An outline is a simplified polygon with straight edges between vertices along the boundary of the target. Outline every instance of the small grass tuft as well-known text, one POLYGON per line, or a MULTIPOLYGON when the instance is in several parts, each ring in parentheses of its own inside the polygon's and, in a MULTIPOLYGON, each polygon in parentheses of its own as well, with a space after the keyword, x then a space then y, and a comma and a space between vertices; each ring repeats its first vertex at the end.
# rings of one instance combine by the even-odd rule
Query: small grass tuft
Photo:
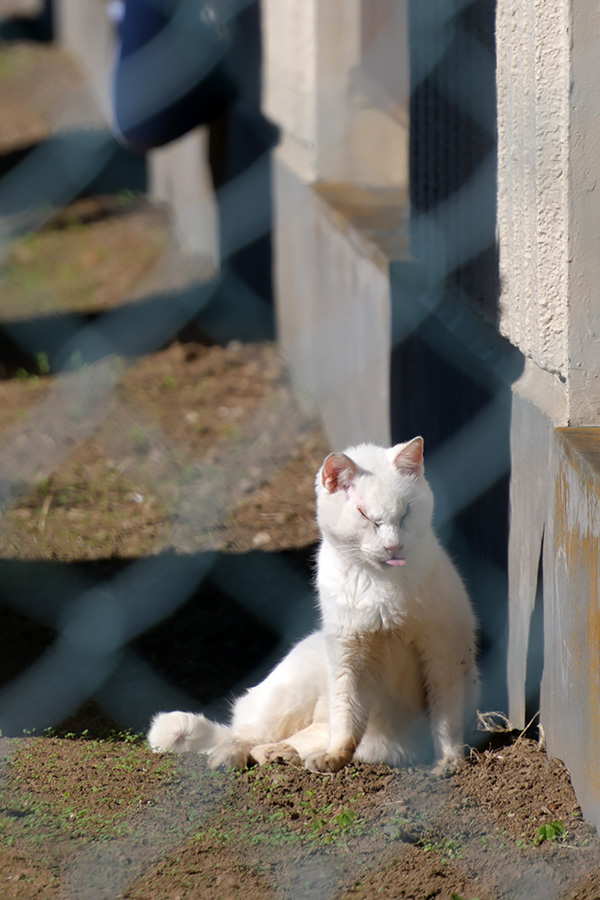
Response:
POLYGON ((538 846, 545 842, 550 842, 560 840, 564 840, 566 837, 566 831, 561 820, 551 822, 541 825, 538 829, 535 837, 533 841, 534 845, 538 846))

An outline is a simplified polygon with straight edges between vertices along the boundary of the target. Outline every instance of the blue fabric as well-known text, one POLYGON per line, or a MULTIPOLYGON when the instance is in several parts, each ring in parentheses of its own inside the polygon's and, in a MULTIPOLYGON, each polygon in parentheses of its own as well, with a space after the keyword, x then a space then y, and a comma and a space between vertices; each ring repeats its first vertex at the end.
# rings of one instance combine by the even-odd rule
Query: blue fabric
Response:
POLYGON ((236 21, 224 18, 221 23, 216 16, 226 8, 222 0, 209 3, 205 0, 126 0, 125 12, 120 29, 120 46, 114 74, 114 118, 117 135, 129 148, 143 152, 165 144, 220 115, 235 99, 239 92, 235 70, 229 58, 236 28, 236 21))

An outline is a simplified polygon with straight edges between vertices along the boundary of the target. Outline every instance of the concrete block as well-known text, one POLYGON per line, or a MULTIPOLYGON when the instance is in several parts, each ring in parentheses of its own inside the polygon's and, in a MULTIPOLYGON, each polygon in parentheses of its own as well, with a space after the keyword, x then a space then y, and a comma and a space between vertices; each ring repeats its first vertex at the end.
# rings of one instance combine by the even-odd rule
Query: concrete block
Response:
POLYGON ((527 665, 530 646, 543 643, 543 635, 530 633, 538 583, 538 574, 543 544, 552 545, 552 537, 546 532, 552 507, 552 464, 554 433, 552 422, 532 401, 514 393, 512 405, 511 438, 510 522, 508 554, 509 584, 509 638, 507 666, 509 717, 515 727, 522 729, 526 726, 526 695, 527 665))
POLYGON ((568 318, 569 259, 566 250, 568 235, 568 193, 569 149, 567 136, 569 112, 568 70, 570 65, 569 4, 561 0, 538 0, 525 4, 512 0, 500 0, 497 7, 498 119, 498 227, 500 254, 500 331, 525 354, 543 368, 567 374, 566 341, 568 318))
POLYGON ((11 17, 33 17, 41 14, 44 0, 0 0, 0 18, 11 17))
POLYGON ((511 483, 511 528, 509 544, 509 640, 508 663, 509 716, 515 727, 525 727, 525 715, 527 666, 534 650, 543 648, 543 670, 540 693, 540 717, 549 754, 563 760, 569 770, 584 817, 600 828, 600 600, 600 428, 554 428, 551 420, 531 401, 514 394, 511 433, 512 472, 511 483), (530 627, 536 594, 541 589, 543 600, 543 637, 530 627))
POLYGON ((174 232, 179 245, 184 251, 209 262, 217 270, 219 258, 217 208, 208 161, 208 133, 205 127, 196 129, 174 142, 149 154, 150 190, 152 197, 159 202, 165 203, 171 210, 174 232))
POLYGON ((317 0, 305 0, 301 4, 295 0, 261 0, 263 53, 262 102, 264 114, 280 126, 291 138, 308 151, 313 170, 316 121, 316 68, 317 60, 315 22, 317 0))
POLYGON ((594 95, 600 72, 600 58, 593 50, 600 23, 600 5, 572 0, 497 0, 496 11, 498 135, 498 224, 501 292, 498 323, 501 332, 541 369, 559 375, 566 398, 569 424, 580 426, 597 423, 600 404, 600 365, 595 338, 600 329, 600 308, 596 300, 596 289, 600 275, 600 260, 595 240, 600 224, 600 208, 596 196, 598 143, 600 130, 594 95))
POLYGON ((280 152, 275 160, 275 269, 278 335, 283 355, 290 367, 297 392, 306 405, 317 408, 332 446, 339 447, 366 440, 390 443, 391 293, 389 261, 408 253, 406 193, 399 191, 371 191, 346 185, 306 185, 287 164, 280 152))
POLYGON ((108 14, 108 0, 54 0, 57 36, 61 46, 72 53, 88 75, 95 97, 108 121, 111 117, 110 84, 116 38, 116 29, 108 14))

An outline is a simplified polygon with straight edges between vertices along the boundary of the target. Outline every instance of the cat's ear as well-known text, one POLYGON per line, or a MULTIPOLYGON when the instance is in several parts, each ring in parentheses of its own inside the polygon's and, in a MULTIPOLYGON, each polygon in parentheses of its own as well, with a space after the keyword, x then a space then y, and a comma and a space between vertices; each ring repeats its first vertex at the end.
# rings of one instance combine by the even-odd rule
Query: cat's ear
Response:
POLYGON ((321 470, 321 478, 323 486, 328 493, 334 493, 340 490, 349 488, 358 473, 358 469, 355 462, 343 453, 332 453, 326 457, 321 470))
POLYGON ((424 471, 424 464, 423 455, 424 443, 423 438, 419 436, 404 444, 395 446, 390 451, 395 468, 403 474, 412 475, 422 475, 424 471))

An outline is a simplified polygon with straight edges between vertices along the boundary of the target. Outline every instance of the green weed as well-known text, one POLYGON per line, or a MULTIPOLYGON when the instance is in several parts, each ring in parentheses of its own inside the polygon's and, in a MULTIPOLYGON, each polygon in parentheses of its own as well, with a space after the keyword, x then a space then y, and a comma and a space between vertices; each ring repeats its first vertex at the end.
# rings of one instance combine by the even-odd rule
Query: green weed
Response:
POLYGON ((173 390, 178 387, 178 383, 176 379, 172 373, 166 373, 160 381, 159 385, 162 389, 169 390, 173 390))
POLYGON ((538 846, 543 843, 560 840, 564 840, 566 837, 566 832, 563 823, 558 820, 550 823, 546 823, 540 826, 533 841, 534 845, 538 846))
MULTIPOLYGON (((310 828, 310 839, 326 843, 330 843, 337 840, 346 835, 348 831, 357 824, 357 812, 348 806, 334 812, 334 804, 330 803, 319 806, 314 805, 314 790, 310 789, 306 794, 308 799, 300 801, 300 806, 304 809, 307 823, 310 828)), ((351 798, 349 803, 356 802, 351 798)))
POLYGON ((36 485, 36 489, 37 493, 41 496, 47 496, 50 492, 52 481, 51 476, 45 476, 38 481, 36 485))
POLYGON ((142 454, 147 452, 150 446, 149 434, 146 429, 136 425, 131 428, 130 433, 130 437, 133 444, 134 450, 137 453, 142 454))
POLYGON ((440 855, 442 859, 442 863, 458 859, 462 856, 461 839, 454 840, 449 838, 444 838, 441 840, 431 840, 429 841, 423 840, 416 843, 426 853, 432 852, 440 855))
POLYGON ((48 356, 45 352, 38 352, 35 357, 36 365, 38 373, 42 376, 46 376, 50 374, 50 366, 48 356))
POLYGON ((498 827, 494 829, 493 834, 483 834, 480 838, 483 850, 487 852, 504 849, 507 835, 507 829, 498 827))

